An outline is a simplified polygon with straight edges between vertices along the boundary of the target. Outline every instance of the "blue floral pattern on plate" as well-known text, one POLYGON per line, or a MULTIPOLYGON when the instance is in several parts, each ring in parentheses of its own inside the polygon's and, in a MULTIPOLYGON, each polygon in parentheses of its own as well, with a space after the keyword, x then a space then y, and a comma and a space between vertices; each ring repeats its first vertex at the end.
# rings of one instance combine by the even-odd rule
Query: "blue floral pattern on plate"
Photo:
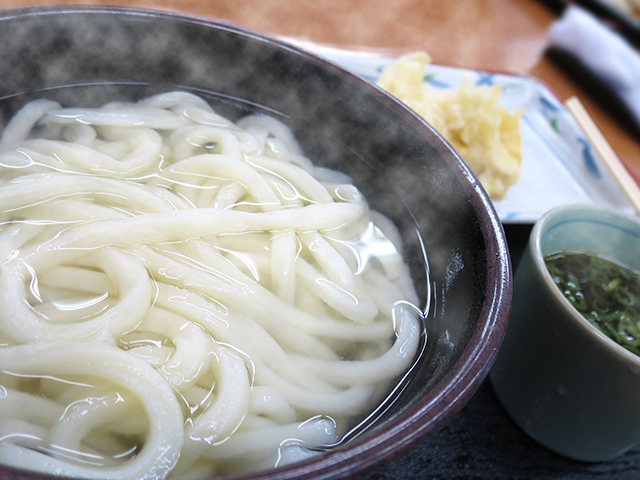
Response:
MULTIPOLYGON (((503 223, 533 223, 545 212, 557 206, 572 203, 591 203, 630 213, 634 211, 609 173, 602 165, 573 118, 554 94, 541 82, 529 76, 484 72, 429 64, 424 75, 424 82, 435 88, 457 88, 464 77, 470 77, 476 86, 498 85, 502 88, 501 104, 510 110, 518 108, 523 111, 521 124, 522 154, 521 180, 510 189, 505 197, 493 202, 497 212, 503 223)), ((376 81, 383 67, 395 59, 365 52, 357 52, 322 47, 314 44, 305 44, 301 46, 372 82, 376 81)))

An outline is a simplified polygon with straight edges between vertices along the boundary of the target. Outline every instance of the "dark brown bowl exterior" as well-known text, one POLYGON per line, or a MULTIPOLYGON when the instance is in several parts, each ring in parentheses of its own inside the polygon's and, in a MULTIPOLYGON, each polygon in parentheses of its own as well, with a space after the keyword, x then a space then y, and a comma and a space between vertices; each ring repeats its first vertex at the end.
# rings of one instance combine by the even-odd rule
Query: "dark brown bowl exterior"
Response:
MULTIPOLYGON (((440 429, 468 401, 488 373, 503 338, 511 302, 511 266, 502 226, 483 188, 456 152, 425 122, 399 102, 375 86, 318 57, 272 38, 214 21, 163 12, 110 7, 36 7, 0 11, 0 128, 25 101, 40 97, 56 99, 67 105, 100 105, 109 100, 132 99, 176 88, 189 90, 210 100, 219 112, 232 117, 255 110, 276 116, 291 127, 308 156, 319 164, 348 173, 374 207, 394 220, 403 236, 407 258, 420 296, 430 308, 426 352, 397 400, 375 426, 349 442, 305 462, 243 478, 260 479, 327 478, 358 478, 394 460, 440 429)), ((50 477, 0 467, 0 478, 29 479, 50 477)))

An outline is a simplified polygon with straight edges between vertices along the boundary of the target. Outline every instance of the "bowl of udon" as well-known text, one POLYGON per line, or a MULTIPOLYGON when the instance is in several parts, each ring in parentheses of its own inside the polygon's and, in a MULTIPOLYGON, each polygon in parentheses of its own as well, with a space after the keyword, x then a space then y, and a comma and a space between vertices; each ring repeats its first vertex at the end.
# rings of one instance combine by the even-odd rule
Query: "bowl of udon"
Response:
POLYGON ((110 7, 56 7, 0 10, 0 212, 0 478, 249 478, 253 479, 358 478, 389 464, 434 434, 465 405, 486 376, 502 341, 511 301, 511 270, 502 227, 484 190, 466 164, 441 136, 409 109, 372 84, 312 54, 274 38, 215 21, 166 12, 110 7))

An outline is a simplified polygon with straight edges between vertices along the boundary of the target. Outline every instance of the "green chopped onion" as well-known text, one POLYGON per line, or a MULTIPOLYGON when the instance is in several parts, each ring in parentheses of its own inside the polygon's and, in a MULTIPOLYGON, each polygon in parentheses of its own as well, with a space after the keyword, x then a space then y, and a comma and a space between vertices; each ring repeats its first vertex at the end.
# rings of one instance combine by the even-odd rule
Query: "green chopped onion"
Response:
POLYGON ((640 273, 616 260, 588 251, 566 250, 551 253, 545 256, 545 262, 553 280, 563 294, 576 310, 606 335, 633 353, 640 355, 640 273))

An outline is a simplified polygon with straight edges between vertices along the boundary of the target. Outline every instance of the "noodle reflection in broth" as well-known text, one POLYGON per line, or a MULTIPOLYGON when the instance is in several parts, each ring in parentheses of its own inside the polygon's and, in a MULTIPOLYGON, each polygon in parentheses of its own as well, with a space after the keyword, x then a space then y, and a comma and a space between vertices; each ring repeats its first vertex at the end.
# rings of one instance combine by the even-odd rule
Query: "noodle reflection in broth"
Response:
POLYGON ((0 146, 0 257, 0 463, 60 475, 88 478, 188 478, 256 471, 304 459, 315 450, 338 442, 350 427, 352 419, 367 414, 381 402, 393 381, 413 364, 423 328, 408 270, 393 240, 398 236, 388 220, 368 208, 367 202, 343 174, 314 166, 302 153, 288 128, 271 117, 255 115, 233 122, 217 114, 203 99, 185 92, 169 92, 134 103, 114 103, 95 109, 64 108, 52 101, 36 100, 23 107, 6 127, 0 146))

